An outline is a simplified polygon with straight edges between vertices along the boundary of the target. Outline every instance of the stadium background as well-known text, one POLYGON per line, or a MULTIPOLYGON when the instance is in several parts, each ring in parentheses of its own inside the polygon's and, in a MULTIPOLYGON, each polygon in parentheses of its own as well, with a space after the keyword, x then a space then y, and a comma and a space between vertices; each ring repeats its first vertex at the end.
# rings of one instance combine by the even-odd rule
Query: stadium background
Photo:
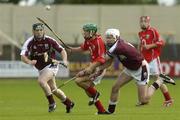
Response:
MULTIPOLYGON (((84 41, 81 34, 81 28, 84 23, 92 22, 98 24, 98 33, 103 35, 107 28, 116 28, 120 29, 122 37, 128 41, 136 46, 139 40, 138 39, 137 34, 140 29, 139 26, 139 17, 143 15, 149 15, 151 18, 151 25, 158 29, 163 38, 167 42, 162 52, 161 59, 164 72, 169 75, 179 77, 180 75, 180 57, 178 51, 180 51, 180 26, 179 28, 180 13, 179 15, 180 7, 177 5, 172 7, 168 7, 155 5, 119 5, 115 4, 111 5, 103 4, 105 5, 99 5, 95 4, 91 5, 87 4, 83 5, 57 4, 52 5, 50 10, 45 9, 45 5, 37 5, 26 7, 18 6, 14 4, 0 4, 0 64, 1 68, 0 73, 1 77, 5 76, 8 77, 12 75, 9 71, 10 70, 18 77, 18 73, 31 75, 27 73, 29 72, 23 73, 17 70, 23 68, 23 72, 25 67, 19 66, 22 63, 12 62, 13 61, 20 61, 20 55, 19 55, 21 46, 28 37, 32 35, 32 24, 39 21, 35 18, 38 17, 44 19, 61 38, 66 43, 73 46, 77 46, 84 41), (7 73, 8 74, 4 73, 6 68, 7 73), (6 62, 10 60, 10 63, 6 62)), ((69 57, 70 67, 69 66, 70 72, 67 70, 65 71, 69 73, 64 76, 65 77, 72 76, 85 66, 86 66, 89 61, 89 59, 86 53, 82 54, 74 54, 67 56, 69 57)), ((109 69, 106 75, 109 76, 115 76, 118 72, 116 71, 122 68, 119 63, 115 62, 113 66, 109 69)), ((55 38, 47 28, 46 33, 51 36, 55 38)))

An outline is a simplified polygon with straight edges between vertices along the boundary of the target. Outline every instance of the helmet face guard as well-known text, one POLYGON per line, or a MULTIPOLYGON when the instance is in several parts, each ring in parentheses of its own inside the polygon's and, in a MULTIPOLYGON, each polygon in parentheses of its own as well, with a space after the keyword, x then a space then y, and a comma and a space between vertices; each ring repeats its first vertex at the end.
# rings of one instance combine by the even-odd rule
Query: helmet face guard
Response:
POLYGON ((111 28, 113 29, 107 29, 105 33, 105 36, 106 44, 108 47, 112 47, 116 41, 119 36, 120 38, 120 33, 118 29, 111 28))
POLYGON ((32 25, 32 26, 34 37, 36 40, 40 40, 43 39, 44 35, 44 25, 41 23, 36 23, 32 25))

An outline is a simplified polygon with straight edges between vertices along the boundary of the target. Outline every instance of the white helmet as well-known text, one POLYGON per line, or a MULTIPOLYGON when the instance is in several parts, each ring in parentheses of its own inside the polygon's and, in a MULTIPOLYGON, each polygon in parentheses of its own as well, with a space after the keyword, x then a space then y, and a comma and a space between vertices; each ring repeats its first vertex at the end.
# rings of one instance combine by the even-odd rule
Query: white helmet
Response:
POLYGON ((120 31, 118 29, 110 28, 112 29, 107 29, 105 33, 106 36, 111 35, 115 38, 120 36, 120 31))

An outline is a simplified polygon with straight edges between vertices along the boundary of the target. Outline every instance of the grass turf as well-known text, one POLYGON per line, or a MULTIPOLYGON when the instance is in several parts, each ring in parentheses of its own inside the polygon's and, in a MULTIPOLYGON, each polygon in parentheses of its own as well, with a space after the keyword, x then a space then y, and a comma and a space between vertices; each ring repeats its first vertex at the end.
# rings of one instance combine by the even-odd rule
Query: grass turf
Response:
MULTIPOLYGON (((65 106, 56 98, 57 105, 57 109, 52 113, 47 113, 47 101, 45 97, 36 80, 27 80, 0 79, 0 120, 154 120, 180 120, 180 94, 178 93, 180 90, 180 80, 176 80, 177 86, 168 85, 169 90, 171 94, 175 101, 174 105, 168 108, 162 106, 164 99, 159 89, 151 100, 150 104, 142 107, 135 107, 135 103, 137 102, 137 95, 136 86, 133 81, 128 84, 122 88, 119 98, 119 102, 117 106, 116 113, 112 115, 94 115, 97 111, 94 106, 88 106, 88 98, 85 94, 83 90, 78 87, 72 82, 68 84, 62 88, 65 93, 75 102, 75 106, 73 110, 70 114, 65 113, 65 106)), ((96 87, 101 93, 100 99, 101 99, 106 109, 107 108, 111 89, 111 87, 115 79, 111 80, 103 79, 102 83, 96 87)), ((61 80, 57 80, 57 84, 61 84, 65 81, 61 80)))

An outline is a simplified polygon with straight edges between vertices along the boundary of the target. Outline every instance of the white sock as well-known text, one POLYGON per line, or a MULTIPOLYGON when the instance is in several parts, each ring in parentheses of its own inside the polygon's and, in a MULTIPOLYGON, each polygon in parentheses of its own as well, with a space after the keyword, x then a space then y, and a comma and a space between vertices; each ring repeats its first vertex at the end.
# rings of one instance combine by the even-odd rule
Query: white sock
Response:
POLYGON ((112 102, 110 99, 109 104, 112 105, 116 105, 118 103, 116 102, 112 102))

